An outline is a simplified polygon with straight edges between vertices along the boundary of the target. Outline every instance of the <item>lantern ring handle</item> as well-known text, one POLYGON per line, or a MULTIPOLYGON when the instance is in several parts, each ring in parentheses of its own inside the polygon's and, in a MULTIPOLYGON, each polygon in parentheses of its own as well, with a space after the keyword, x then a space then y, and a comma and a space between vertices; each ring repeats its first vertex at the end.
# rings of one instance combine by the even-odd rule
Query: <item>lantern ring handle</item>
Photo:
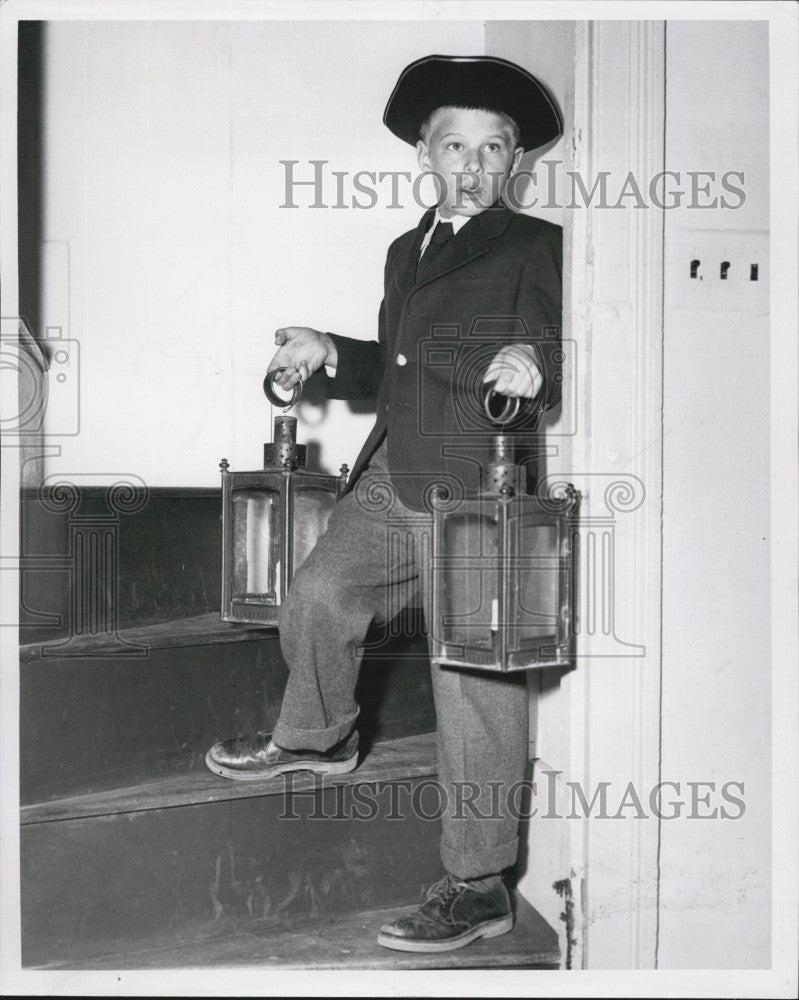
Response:
POLYGON ((495 391, 493 382, 488 382, 483 385, 481 399, 484 412, 488 419, 496 425, 503 426, 515 420, 519 414, 522 401, 520 397, 509 397, 495 391))
POLYGON ((278 396, 274 389, 274 380, 276 376, 286 371, 286 368, 278 368, 266 373, 263 384, 263 391, 269 401, 272 405, 283 409, 287 409, 295 405, 299 400, 303 393, 303 384, 301 378, 293 385, 290 399, 278 396))
POLYGON ((481 399, 484 413, 488 420, 496 426, 502 426, 511 425, 518 422, 518 426, 523 426, 529 430, 535 428, 544 410, 543 395, 540 391, 538 395, 534 400, 521 397, 508 397, 501 393, 496 392, 494 388, 495 383, 491 381, 484 384, 482 388, 481 399))

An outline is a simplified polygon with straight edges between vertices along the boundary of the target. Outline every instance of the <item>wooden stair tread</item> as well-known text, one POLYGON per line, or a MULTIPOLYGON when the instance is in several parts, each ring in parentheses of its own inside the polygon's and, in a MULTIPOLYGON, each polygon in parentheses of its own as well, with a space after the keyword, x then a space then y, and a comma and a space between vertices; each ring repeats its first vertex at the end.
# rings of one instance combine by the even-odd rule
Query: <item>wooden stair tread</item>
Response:
POLYGON ((560 956, 557 933, 523 897, 515 894, 516 921, 512 932, 490 940, 481 939, 455 951, 433 954, 394 951, 377 945, 376 937, 381 925, 406 908, 376 909, 297 925, 280 930, 272 923, 260 931, 250 930, 215 937, 204 932, 194 940, 149 942, 100 956, 39 967, 70 969, 133 969, 223 967, 229 968, 254 967, 277 969, 423 970, 440 969, 559 968, 560 956))
POLYGON ((356 770, 348 774, 330 777, 304 772, 294 772, 286 781, 283 775, 267 780, 245 781, 230 780, 213 774, 203 765, 195 771, 138 785, 121 787, 106 791, 73 796, 23 806, 20 810, 21 824, 50 822, 206 803, 259 796, 283 794, 288 786, 298 791, 344 784, 385 782, 434 774, 436 770, 436 733, 428 733, 375 743, 368 751, 356 770))
POLYGON ((151 649, 248 641, 277 635, 277 626, 222 622, 217 611, 202 615, 151 624, 125 627, 114 634, 101 633, 59 638, 21 645, 19 649, 20 662, 28 662, 43 658, 92 656, 105 653, 131 656, 144 655, 151 649))

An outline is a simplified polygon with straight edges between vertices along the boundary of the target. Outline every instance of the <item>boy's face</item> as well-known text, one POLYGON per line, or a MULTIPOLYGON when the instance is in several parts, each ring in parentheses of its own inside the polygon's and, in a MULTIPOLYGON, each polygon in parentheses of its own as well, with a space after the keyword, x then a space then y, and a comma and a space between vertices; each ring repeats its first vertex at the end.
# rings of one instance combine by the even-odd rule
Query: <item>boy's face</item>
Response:
POLYGON ((495 203, 501 195, 512 172, 516 169, 523 154, 523 148, 514 146, 512 129, 503 115, 493 111, 440 107, 431 116, 426 142, 421 140, 417 144, 418 162, 423 170, 433 171, 440 175, 442 189, 438 208, 442 217, 478 215, 495 203))

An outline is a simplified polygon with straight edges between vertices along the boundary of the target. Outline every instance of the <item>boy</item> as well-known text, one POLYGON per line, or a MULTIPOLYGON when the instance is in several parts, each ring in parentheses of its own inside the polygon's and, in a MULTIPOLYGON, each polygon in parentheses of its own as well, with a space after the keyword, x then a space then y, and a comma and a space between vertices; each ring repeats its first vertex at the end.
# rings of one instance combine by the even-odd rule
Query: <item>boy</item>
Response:
MULTIPOLYGON (((440 485, 457 495, 476 491, 489 435, 469 411, 483 384, 492 381, 496 392, 553 406, 559 398, 558 336, 561 320, 561 248, 559 227, 510 212, 499 200, 524 151, 542 146, 559 135, 563 126, 556 107, 538 81, 518 66, 497 58, 429 56, 403 71, 385 109, 384 122, 396 136, 416 146, 419 164, 438 178, 439 205, 389 247, 377 342, 365 342, 296 326, 278 330, 271 370, 284 369, 275 381, 285 389, 325 367, 332 397, 377 396, 377 421, 355 464, 347 491, 335 508, 325 534, 295 576, 280 613, 280 644, 291 673, 274 732, 218 742, 207 753, 208 767, 227 778, 247 780, 303 769, 332 774, 351 772, 359 762, 354 693, 361 658, 360 645, 372 620, 389 620, 420 590, 426 615, 430 608, 429 540, 431 491, 440 485), (387 522, 407 526, 405 545, 387 554, 387 522), (452 362, 428 365, 427 346, 452 362)), ((490 802, 491 785, 507 790, 523 779, 527 756, 527 690, 524 678, 432 667, 439 747, 438 779, 448 798, 442 817, 441 856, 446 873, 421 906, 382 928, 377 941, 389 948, 413 951, 445 951, 510 931, 513 921, 509 898, 499 873, 516 862, 519 824, 506 802, 490 802), (473 808, 452 808, 466 783, 479 790, 473 808)))

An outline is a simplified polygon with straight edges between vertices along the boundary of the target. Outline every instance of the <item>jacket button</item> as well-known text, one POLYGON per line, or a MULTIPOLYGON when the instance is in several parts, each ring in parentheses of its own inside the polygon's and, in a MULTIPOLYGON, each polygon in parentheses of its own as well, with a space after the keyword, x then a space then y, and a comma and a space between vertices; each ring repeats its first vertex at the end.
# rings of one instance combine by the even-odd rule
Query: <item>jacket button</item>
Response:
POLYGON ((407 358, 401 353, 397 355, 396 362, 397 366, 404 367, 407 363, 407 358))

